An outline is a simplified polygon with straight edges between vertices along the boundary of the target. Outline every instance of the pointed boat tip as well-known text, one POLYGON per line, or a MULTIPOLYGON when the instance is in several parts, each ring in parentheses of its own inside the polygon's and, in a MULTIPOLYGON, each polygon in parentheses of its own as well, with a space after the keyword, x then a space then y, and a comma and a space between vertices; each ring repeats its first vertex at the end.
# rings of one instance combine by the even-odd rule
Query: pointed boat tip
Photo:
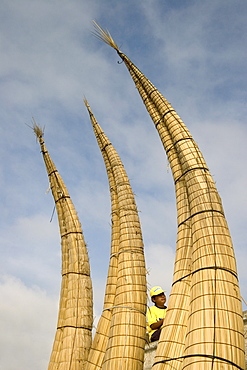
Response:
POLYGON ((83 101, 86 107, 89 107, 89 104, 85 96, 84 95, 83 101))
POLYGON ((110 33, 107 29, 105 30, 101 27, 99 26, 97 22, 93 20, 94 29, 95 29, 92 33, 95 37, 104 42, 113 48, 118 52, 120 52, 118 45, 115 42, 112 37, 110 33))
POLYGON ((83 100, 86 107, 90 115, 92 114, 91 108, 89 104, 87 99, 86 98, 85 96, 83 99, 83 100))
POLYGON ((97 123, 92 111, 92 110, 86 98, 85 99, 85 96, 83 100, 86 107, 89 115, 90 117, 91 122, 93 123, 92 121, 92 117, 95 121, 95 123, 97 123))

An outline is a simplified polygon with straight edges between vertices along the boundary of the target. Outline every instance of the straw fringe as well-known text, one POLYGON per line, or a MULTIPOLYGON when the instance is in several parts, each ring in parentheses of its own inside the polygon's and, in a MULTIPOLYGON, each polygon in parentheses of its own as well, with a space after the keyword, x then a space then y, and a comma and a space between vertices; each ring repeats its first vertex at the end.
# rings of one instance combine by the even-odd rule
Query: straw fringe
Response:
POLYGON ((105 30, 98 25, 94 20, 93 22, 93 26, 94 24, 95 31, 91 33, 95 36, 95 37, 104 42, 113 48, 117 51, 119 51, 119 47, 118 46, 113 39, 110 34, 108 30, 105 30))
POLYGON ((38 139, 42 137, 43 137, 44 133, 44 129, 41 128, 36 122, 34 118, 33 119, 33 126, 32 128, 37 138, 38 139))

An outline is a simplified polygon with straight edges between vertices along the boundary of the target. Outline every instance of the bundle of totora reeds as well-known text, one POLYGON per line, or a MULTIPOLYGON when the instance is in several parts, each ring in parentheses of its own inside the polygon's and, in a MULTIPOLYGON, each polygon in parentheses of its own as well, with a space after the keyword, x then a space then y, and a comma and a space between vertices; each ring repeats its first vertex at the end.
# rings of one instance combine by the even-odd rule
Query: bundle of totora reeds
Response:
POLYGON ((93 321, 92 298, 92 287, 88 254, 81 226, 78 216, 66 187, 51 158, 44 143, 43 134, 43 130, 34 122, 33 129, 40 145, 49 179, 50 186, 56 207, 61 237, 62 259, 62 278, 58 319, 57 328, 49 365, 49 370, 63 370, 71 369, 78 370, 83 368, 87 359, 92 339, 92 325, 93 321))
POLYGON ((105 302, 101 318, 99 322, 86 369, 90 370, 98 368, 112 370, 124 367, 126 369, 143 369, 146 325, 146 272, 141 228, 137 209, 133 193, 124 167, 116 151, 97 122, 86 99, 85 104, 88 110, 98 144, 103 156, 109 180, 109 184, 112 202, 112 244, 105 298, 105 302))

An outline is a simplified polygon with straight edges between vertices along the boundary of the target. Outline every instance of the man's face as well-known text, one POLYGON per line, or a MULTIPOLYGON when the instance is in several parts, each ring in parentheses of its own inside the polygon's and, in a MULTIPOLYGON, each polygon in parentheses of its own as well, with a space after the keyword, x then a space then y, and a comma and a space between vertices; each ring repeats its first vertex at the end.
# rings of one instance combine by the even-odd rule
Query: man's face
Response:
POLYGON ((152 297, 152 301, 154 302, 157 307, 159 307, 163 308, 166 302, 166 297, 164 293, 159 293, 161 294, 152 297))

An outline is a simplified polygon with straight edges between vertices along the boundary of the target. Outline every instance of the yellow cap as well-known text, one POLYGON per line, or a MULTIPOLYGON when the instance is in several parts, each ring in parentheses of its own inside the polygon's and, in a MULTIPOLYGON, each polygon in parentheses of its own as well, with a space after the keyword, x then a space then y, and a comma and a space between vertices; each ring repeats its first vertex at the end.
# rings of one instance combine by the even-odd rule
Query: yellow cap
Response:
POLYGON ((165 292, 160 286, 157 286, 153 287, 150 291, 150 297, 151 297, 161 294, 165 292))

